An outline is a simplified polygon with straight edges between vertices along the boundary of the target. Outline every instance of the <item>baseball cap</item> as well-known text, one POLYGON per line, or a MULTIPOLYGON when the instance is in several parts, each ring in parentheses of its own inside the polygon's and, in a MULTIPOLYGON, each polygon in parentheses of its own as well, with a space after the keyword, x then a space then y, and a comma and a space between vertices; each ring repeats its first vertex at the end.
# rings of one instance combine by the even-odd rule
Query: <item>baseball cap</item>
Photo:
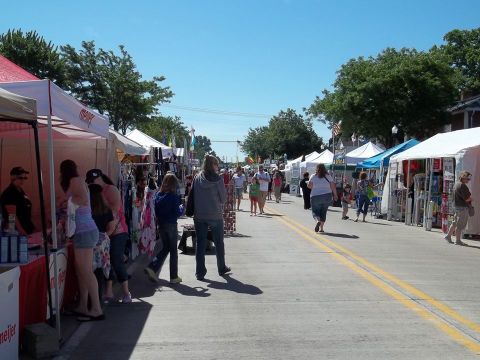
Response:
POLYGON ((15 167, 11 169, 10 174, 12 176, 17 176, 25 174, 29 174, 28 170, 27 172, 23 167, 15 167))
POLYGON ((90 184, 94 182, 94 180, 102 176, 103 174, 101 170, 99 169, 92 169, 88 171, 87 170, 85 182, 88 184, 90 184))

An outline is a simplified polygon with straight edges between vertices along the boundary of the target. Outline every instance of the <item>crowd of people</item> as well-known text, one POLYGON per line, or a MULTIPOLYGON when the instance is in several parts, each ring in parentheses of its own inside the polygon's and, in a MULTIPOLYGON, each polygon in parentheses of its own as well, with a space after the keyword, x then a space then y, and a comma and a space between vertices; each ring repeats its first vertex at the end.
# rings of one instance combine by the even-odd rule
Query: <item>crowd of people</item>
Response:
MULTIPOLYGON (((265 213, 265 204, 273 192, 276 203, 282 201, 283 177, 278 169, 270 173, 260 164, 257 171, 246 172, 239 166, 235 172, 219 171, 219 159, 207 154, 200 172, 185 177, 186 212, 180 193, 180 183, 174 173, 166 173, 158 190, 154 178, 138 177, 135 205, 140 209, 141 234, 138 247, 152 259, 144 270, 150 280, 156 282, 166 259, 169 255, 170 284, 183 282, 178 272, 177 240, 178 236, 177 219, 184 214, 193 217, 197 241, 195 275, 198 280, 204 280, 207 273, 205 258, 208 231, 210 231, 215 245, 218 275, 223 276, 231 271, 225 259, 223 212, 227 197, 225 184, 234 182, 235 210, 239 211, 244 194, 248 193, 251 216, 265 213), (159 252, 155 253, 156 240, 162 241, 159 252)), ((66 236, 73 240, 75 267, 78 284, 78 302, 73 311, 79 321, 95 321, 105 319, 101 304, 116 301, 129 304, 132 300, 125 260, 126 248, 130 240, 120 192, 109 177, 99 169, 91 169, 82 177, 78 172, 76 162, 66 159, 60 166, 60 185, 67 198, 67 215, 64 226, 66 236), (113 289, 114 279, 120 284, 122 294, 119 300, 114 298, 113 289)), ((343 186, 342 193, 338 194, 334 180, 323 164, 318 164, 315 174, 304 173, 300 185, 303 195, 304 209, 311 210, 315 223, 314 232, 324 232, 328 208, 341 197, 342 219, 347 221, 350 207, 356 201, 356 222, 361 218, 365 222, 373 189, 376 185, 362 172, 355 184, 355 194, 349 184, 343 186)), ((10 171, 11 182, 0 197, 2 212, 7 213, 9 205, 17 208, 16 226, 20 234, 31 234, 34 230, 31 214, 31 202, 22 188, 29 172, 21 167, 15 167, 10 171)), ((467 185, 472 176, 468 171, 463 171, 454 187, 454 220, 445 238, 446 242, 453 243, 451 235, 455 235, 455 245, 465 245, 461 239, 470 215, 474 216, 473 198, 467 185)))

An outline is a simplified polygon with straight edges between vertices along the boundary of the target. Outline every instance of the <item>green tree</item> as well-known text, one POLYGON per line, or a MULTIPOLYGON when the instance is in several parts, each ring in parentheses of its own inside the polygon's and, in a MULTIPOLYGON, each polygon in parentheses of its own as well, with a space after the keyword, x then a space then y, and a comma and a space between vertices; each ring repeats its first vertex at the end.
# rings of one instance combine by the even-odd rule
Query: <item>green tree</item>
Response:
POLYGON ((468 95, 476 95, 480 94, 480 28, 470 30, 460 30, 456 29, 447 33, 444 37, 446 44, 439 48, 444 51, 447 56, 450 63, 459 74, 457 86, 468 95))
POLYGON ((311 120, 304 119, 302 115, 298 114, 292 108, 285 111, 280 111, 279 114, 270 119, 268 126, 251 129, 242 143, 242 150, 252 156, 259 156, 263 159, 273 155, 282 155, 286 152, 289 156, 296 157, 320 149, 322 142, 313 129, 311 120))
POLYGON ((14 63, 41 79, 49 79, 59 86, 64 87, 67 82, 67 70, 65 62, 61 56, 57 46, 47 41, 35 31, 29 31, 25 33, 20 29, 12 29, 0 35, 0 53, 14 63))
POLYGON ((331 125, 342 120, 342 132, 349 135, 353 133, 379 139, 386 145, 392 145, 394 141, 390 129, 395 125, 405 134, 421 139, 436 133, 440 127, 448 122, 449 116, 447 109, 453 102, 457 94, 454 71, 441 57, 433 53, 425 53, 410 49, 397 50, 388 48, 376 57, 352 59, 340 68, 332 92, 324 91, 322 98, 318 97, 306 111, 310 116, 331 125))
POLYGON ((217 157, 216 153, 213 150, 211 146, 211 141, 208 137, 199 135, 201 136, 196 136, 196 141, 194 147, 194 157, 198 159, 202 162, 206 154, 211 155, 217 157))
POLYGON ((247 135, 242 143, 240 144, 242 151, 248 154, 256 161, 257 156, 260 156, 262 159, 268 157, 270 152, 267 144, 268 132, 268 126, 253 128, 255 129, 250 128, 247 135))
POLYGON ((175 137, 176 143, 176 147, 180 148, 184 146, 184 139, 187 140, 187 144, 189 144, 189 133, 186 127, 183 123, 179 117, 161 116, 152 116, 149 121, 141 124, 138 129, 157 140, 163 143, 164 141, 168 146, 168 139, 170 139, 173 133, 175 137))
POLYGON ((169 101, 173 94, 169 87, 162 87, 161 83, 166 79, 162 77, 155 77, 151 80, 143 80, 141 75, 137 70, 133 59, 123 46, 119 46, 120 54, 100 49, 96 50, 94 42, 82 42, 82 49, 78 52, 71 46, 62 47, 63 55, 69 66, 70 89, 80 100, 93 107, 110 118, 110 124, 116 130, 125 133, 128 128, 133 128, 149 121, 150 116, 157 114, 159 105, 169 101))

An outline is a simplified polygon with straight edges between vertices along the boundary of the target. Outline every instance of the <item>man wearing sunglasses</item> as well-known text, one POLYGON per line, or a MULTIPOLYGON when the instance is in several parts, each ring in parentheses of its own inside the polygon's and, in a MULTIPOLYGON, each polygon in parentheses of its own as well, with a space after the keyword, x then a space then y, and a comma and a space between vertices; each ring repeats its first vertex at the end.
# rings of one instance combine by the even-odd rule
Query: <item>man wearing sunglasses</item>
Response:
POLYGON ((15 167, 10 170, 11 184, 1 193, 0 200, 4 222, 8 222, 8 217, 9 209, 12 213, 15 208, 16 216, 16 220, 15 227, 18 232, 23 235, 28 235, 34 232, 34 227, 31 214, 32 210, 32 203, 24 191, 23 188, 25 181, 29 172, 21 167, 15 167))

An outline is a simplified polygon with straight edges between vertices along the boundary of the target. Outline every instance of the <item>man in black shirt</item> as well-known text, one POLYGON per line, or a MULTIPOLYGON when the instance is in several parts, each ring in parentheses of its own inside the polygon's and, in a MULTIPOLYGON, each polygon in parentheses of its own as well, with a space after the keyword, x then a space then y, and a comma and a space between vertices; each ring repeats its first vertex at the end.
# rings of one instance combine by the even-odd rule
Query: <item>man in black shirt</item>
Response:
POLYGON ((28 235, 34 232, 34 226, 31 217, 32 204, 30 200, 23 190, 23 186, 29 172, 21 167, 15 167, 10 171, 11 181, 10 185, 1 193, 0 202, 2 209, 2 213, 5 221, 8 221, 8 213, 7 208, 10 206, 15 206, 16 210, 16 220, 15 227, 18 232, 23 235, 28 235))

